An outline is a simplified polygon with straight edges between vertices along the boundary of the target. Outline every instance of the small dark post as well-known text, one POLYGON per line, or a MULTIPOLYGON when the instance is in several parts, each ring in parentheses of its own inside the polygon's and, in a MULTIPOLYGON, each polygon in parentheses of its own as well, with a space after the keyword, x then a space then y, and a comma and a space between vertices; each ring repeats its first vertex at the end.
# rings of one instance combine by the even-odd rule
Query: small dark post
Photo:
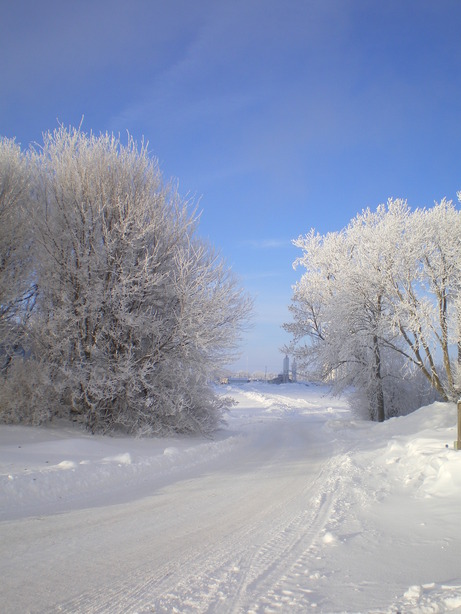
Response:
POLYGON ((458 421, 457 428, 458 426, 457 433, 457 441, 454 442, 454 446, 455 450, 461 450, 461 400, 459 400, 457 404, 457 415, 458 421))

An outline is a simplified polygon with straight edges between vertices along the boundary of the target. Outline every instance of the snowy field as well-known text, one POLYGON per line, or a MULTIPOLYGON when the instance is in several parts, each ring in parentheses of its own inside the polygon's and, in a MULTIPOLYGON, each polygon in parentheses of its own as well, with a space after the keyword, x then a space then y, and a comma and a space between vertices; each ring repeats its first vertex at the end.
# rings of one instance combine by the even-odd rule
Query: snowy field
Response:
POLYGON ((461 452, 453 451, 457 407, 439 403, 381 425, 362 421, 349 412, 346 402, 331 398, 321 386, 247 384, 237 387, 222 387, 222 393, 231 395, 239 402, 229 413, 227 424, 214 438, 174 438, 159 440, 95 437, 63 424, 42 429, 0 425, 0 477, 1 613, 189 613, 356 612, 388 613, 461 612, 461 452))

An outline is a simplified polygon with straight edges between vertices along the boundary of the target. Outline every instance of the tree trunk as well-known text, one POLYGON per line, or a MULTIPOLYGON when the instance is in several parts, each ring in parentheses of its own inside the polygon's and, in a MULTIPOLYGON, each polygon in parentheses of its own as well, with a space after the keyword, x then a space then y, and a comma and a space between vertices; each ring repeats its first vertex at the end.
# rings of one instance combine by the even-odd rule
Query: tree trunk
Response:
POLYGON ((373 336, 373 348, 374 358, 373 371, 376 396, 376 420, 382 423, 385 419, 385 413, 384 396, 381 373, 381 360, 379 343, 376 335, 373 336))

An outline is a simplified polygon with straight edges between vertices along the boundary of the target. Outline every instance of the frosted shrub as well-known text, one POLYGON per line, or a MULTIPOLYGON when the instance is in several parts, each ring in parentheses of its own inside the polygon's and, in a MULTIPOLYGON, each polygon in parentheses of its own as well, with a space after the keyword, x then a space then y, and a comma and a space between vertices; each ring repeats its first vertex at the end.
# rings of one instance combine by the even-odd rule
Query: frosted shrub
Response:
POLYGON ((64 402, 63 410, 95 432, 105 432, 118 428, 134 433, 208 432, 217 426, 223 409, 208 387, 209 378, 234 348, 238 333, 249 314, 250 304, 220 257, 196 236, 196 220, 173 186, 164 184, 156 163, 130 139, 125 147, 112 135, 86 135, 77 130, 62 128, 45 137, 44 146, 36 155, 36 211, 34 227, 36 233, 38 293, 35 323, 37 351, 50 367, 52 389, 64 402))
POLYGON ((58 412, 59 403, 50 382, 48 369, 44 363, 31 359, 25 360, 18 357, 11 361, 7 376, 0 377, 0 421, 9 424, 15 424, 20 423, 34 425, 40 425, 50 420, 58 412))

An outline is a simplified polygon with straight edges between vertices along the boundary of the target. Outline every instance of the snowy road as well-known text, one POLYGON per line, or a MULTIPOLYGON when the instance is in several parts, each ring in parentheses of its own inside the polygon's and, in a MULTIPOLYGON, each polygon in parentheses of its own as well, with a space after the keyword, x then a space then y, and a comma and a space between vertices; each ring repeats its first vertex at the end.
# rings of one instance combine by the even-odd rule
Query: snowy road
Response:
MULTIPOLYGON (((444 560, 437 563, 437 578, 417 569, 403 578, 399 566, 389 569, 389 552, 373 521, 378 488, 366 497, 350 456, 358 437, 337 437, 350 417, 347 410, 314 390, 299 396, 300 387, 268 388, 232 392, 240 402, 230 415, 228 429, 213 443, 197 442, 195 449, 201 458, 191 455, 190 443, 178 440, 174 446, 155 441, 150 464, 144 460, 144 471, 132 473, 138 445, 145 455, 145 441, 132 442, 132 449, 127 454, 128 439, 114 440, 114 445, 125 445, 116 458, 133 460, 117 464, 119 490, 113 487, 109 506, 102 487, 99 498, 87 476, 87 488, 77 500, 53 483, 37 458, 35 467, 27 470, 46 485, 54 484, 53 495, 65 500, 66 511, 50 514, 46 497, 38 497, 33 515, 8 519, 0 523, 3 613, 34 612, 124 613, 173 612, 254 613, 324 611, 396 612, 402 605, 419 607, 425 600, 442 608, 427 611, 446 611, 461 606, 461 587, 456 582, 460 536, 451 541, 433 533, 433 548, 420 526, 417 544, 396 535, 395 554, 401 559, 409 545, 417 547, 417 556, 444 551, 444 560), (365 517, 349 512, 356 503, 370 510, 365 517), (159 450, 169 465, 153 463, 159 450), (373 557, 383 549, 381 566, 373 557)), ((68 467, 66 483, 78 478, 78 446, 74 446, 74 457, 61 460, 60 467, 68 467)), ((410 526, 418 524, 417 503, 410 526)), ((17 465, 9 467, 10 484, 16 477, 11 472, 17 465)), ((97 474, 96 458, 92 475, 97 474)))

